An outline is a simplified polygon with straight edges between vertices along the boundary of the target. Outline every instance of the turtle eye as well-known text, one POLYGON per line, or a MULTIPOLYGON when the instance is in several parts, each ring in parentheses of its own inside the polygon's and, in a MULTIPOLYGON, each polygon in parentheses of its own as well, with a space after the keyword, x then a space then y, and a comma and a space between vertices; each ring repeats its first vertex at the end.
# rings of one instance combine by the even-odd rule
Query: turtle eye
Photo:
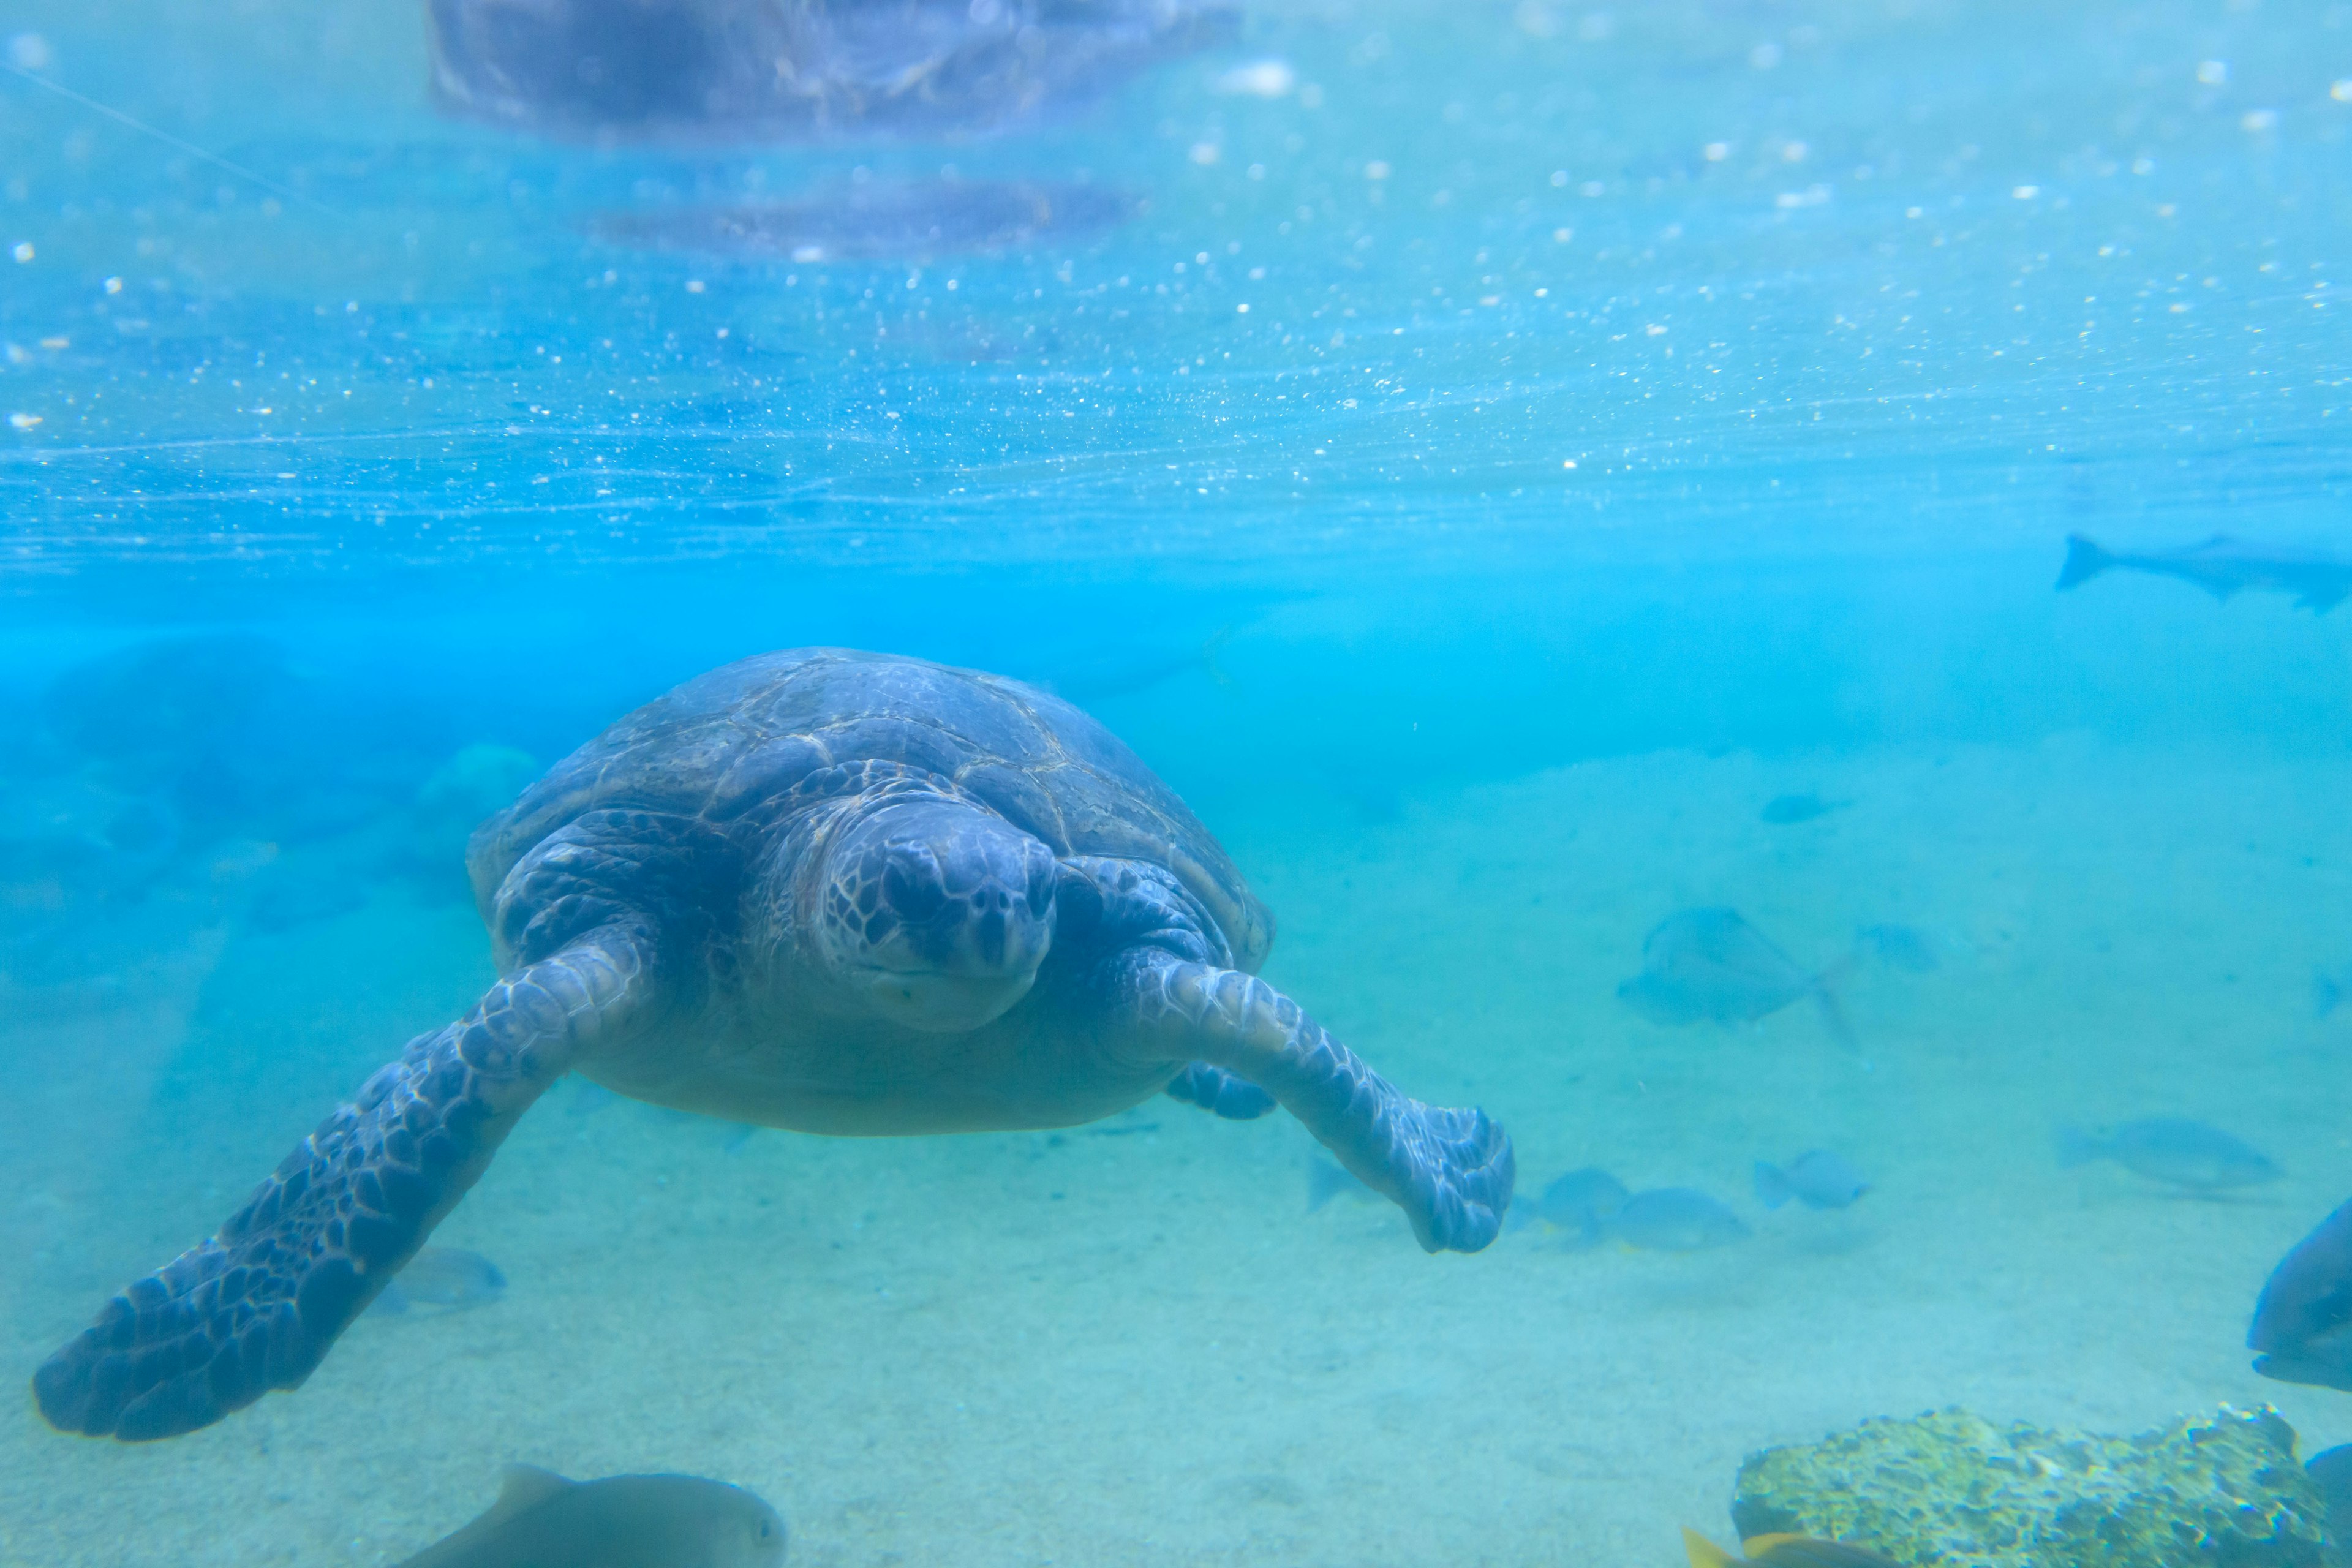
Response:
POLYGON ((936 916, 946 903, 946 889, 935 859, 927 849, 919 846, 908 847, 891 857, 882 876, 882 892, 891 908, 908 922, 922 923, 936 916))

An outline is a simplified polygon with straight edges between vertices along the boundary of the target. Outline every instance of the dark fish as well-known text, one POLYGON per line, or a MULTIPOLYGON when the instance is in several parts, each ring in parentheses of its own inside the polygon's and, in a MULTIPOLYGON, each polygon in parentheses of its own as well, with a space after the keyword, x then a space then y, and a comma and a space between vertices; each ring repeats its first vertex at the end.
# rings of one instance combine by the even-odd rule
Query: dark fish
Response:
POLYGON ((2110 569, 2124 569, 2172 577, 2199 585, 2224 602, 2241 590, 2266 590, 2293 594, 2295 606, 2318 614, 2327 613, 2352 593, 2352 562, 2312 554, 2269 553, 2219 534, 2199 544, 2157 553, 2111 553, 2082 535, 2069 535, 2067 556, 2055 587, 2062 591, 2072 589, 2110 569))
POLYGON ((434 96, 444 110, 546 134, 594 140, 813 141, 863 135, 929 136, 986 132, 1087 103, 1151 64, 1226 41, 1238 31, 1238 14, 1224 5, 1181 0, 428 0, 427 16, 434 96))
POLYGON ((2257 1353, 2252 1364, 2258 1373, 2279 1381, 2352 1391, 2352 1202, 2331 1212, 2283 1258, 2262 1288, 2247 1337, 2247 1346, 2257 1353))
POLYGON ((2338 1542, 2352 1541, 2352 1445, 2335 1447, 2314 1455, 2304 1464, 2307 1475, 2319 1487, 2326 1505, 2326 1536, 2338 1542))
POLYGON ((1851 801, 1825 801, 1815 792, 1778 795, 1766 804, 1759 813, 1760 820, 1769 825, 1781 826, 1795 825, 1813 820, 1853 805, 1851 801))
POLYGON ((2257 1150, 2229 1134, 2202 1122, 2185 1118, 2159 1117, 2136 1120, 2091 1131, 2065 1126, 2058 1132, 2058 1163, 2069 1168, 2099 1160, 2110 1160, 2140 1176, 2200 1191, 2218 1191, 2271 1181, 2280 1175, 2277 1166, 2257 1150))
POLYGON ((1901 924, 1885 923, 1866 927, 1857 934, 1860 948, 1890 967, 1915 973, 1932 973, 1941 965, 1931 939, 1914 928, 1901 924))
POLYGON ((1696 1189, 1678 1187, 1651 1190, 1633 1194, 1601 1227, 1606 1236, 1638 1249, 1676 1252, 1695 1251, 1724 1245, 1749 1236, 1749 1228, 1722 1203, 1696 1189))
POLYGON ((1770 1534, 1748 1538, 1740 1544, 1744 1557, 1737 1557, 1685 1527, 1683 1535, 1691 1568, 1902 1568, 1895 1561, 1869 1549, 1850 1543, 1790 1534, 1770 1534))
POLYGON ((531 1466, 508 1466, 499 1497, 486 1513, 395 1568, 767 1568, 785 1560, 786 1528, 775 1510, 757 1495, 724 1482, 685 1475, 626 1475, 578 1483, 531 1466))
POLYGON ((1569 1173, 1550 1183, 1532 1204, 1514 1204, 1510 1223, 1517 1228, 1538 1220, 1574 1233, 1570 1246, 1591 1246, 1602 1239, 1608 1221, 1614 1217, 1630 1196, 1629 1190, 1613 1175, 1594 1166, 1569 1173))
POLYGON ((1857 1044, 1825 973, 1809 973, 1730 908, 1704 908, 1681 911, 1662 921, 1643 941, 1643 971, 1618 986, 1617 996, 1646 1019, 1664 1025, 1679 1026, 1707 1022, 1727 1026, 1754 1022, 1806 997, 1813 999, 1832 1036, 1852 1049, 1857 1044))
POLYGON ((1754 1166, 1755 1194, 1767 1209, 1778 1210, 1793 1198, 1814 1209, 1849 1207, 1870 1189, 1867 1182, 1843 1158, 1827 1151, 1814 1150, 1802 1154, 1784 1168, 1759 1160, 1754 1166))
POLYGON ((1131 197, 1106 187, 1073 183, 936 180, 839 187, 800 201, 604 216, 591 224, 595 237, 614 243, 744 260, 799 262, 897 260, 1025 247, 1042 241, 1084 237, 1121 224, 1138 209, 1131 197))
POLYGON ((505 1276, 490 1259, 467 1249, 426 1245, 419 1249, 366 1310, 373 1314, 401 1314, 420 1304, 446 1311, 462 1310, 500 1300, 508 1285, 505 1276))

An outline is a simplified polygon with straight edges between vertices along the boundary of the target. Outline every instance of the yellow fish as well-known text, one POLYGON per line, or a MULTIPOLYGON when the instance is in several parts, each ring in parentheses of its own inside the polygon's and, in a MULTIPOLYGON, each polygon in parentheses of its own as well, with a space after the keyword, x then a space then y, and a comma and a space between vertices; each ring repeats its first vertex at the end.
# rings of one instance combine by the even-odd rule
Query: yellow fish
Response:
POLYGON ((1740 1543, 1744 1557, 1737 1557, 1685 1527, 1683 1535, 1691 1568, 1903 1568, 1892 1559, 1870 1549, 1848 1543, 1794 1534, 1769 1534, 1748 1538, 1740 1543))

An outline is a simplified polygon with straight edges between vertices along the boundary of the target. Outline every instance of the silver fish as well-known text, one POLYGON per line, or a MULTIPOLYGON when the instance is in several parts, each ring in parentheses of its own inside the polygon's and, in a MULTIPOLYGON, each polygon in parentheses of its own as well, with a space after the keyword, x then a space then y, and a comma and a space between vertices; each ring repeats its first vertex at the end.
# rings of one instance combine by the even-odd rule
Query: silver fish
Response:
POLYGON ((2318 615, 2330 611, 2352 593, 2352 561, 2304 553, 2268 552, 2220 534, 2186 548, 2147 553, 2111 552, 2080 534, 2069 536, 2067 556, 2055 587, 2068 591, 2109 570, 2120 569, 2171 577, 2195 584, 2225 601, 2242 590, 2267 590, 2294 595, 2294 605, 2318 615))
POLYGON ((1828 1151, 1813 1150, 1801 1155, 1784 1167, 1760 1161, 1754 1164, 1755 1194, 1767 1209, 1779 1210, 1793 1198, 1814 1209, 1849 1207, 1869 1190, 1869 1184, 1845 1160, 1828 1151))
POLYGON ((2064 1126, 2058 1133, 2058 1163, 2063 1168, 2107 1159, 2143 1177, 2198 1191, 2219 1191, 2271 1181, 2281 1174, 2276 1165, 2266 1156, 2237 1138, 2200 1121, 2179 1117, 2156 1117, 2131 1121, 2094 1131, 2064 1126))
POLYGON ((1685 910, 1666 918, 1644 938, 1642 973, 1618 986, 1617 996, 1643 1017, 1661 1025, 1680 1026, 1706 1022, 1726 1026, 1754 1022, 1804 998, 1812 999, 1832 1036, 1851 1049, 1857 1044, 1826 974, 1808 972, 1728 907, 1685 910))
POLYGON ((501 1299, 508 1284, 502 1271, 486 1257, 466 1249, 428 1245, 419 1249, 366 1310, 373 1315, 404 1314, 415 1306, 424 1305, 447 1311, 463 1310, 501 1299))
POLYGON ((626 1475, 578 1483, 532 1466, 508 1466, 498 1500, 478 1519, 395 1568, 768 1568, 785 1560, 786 1529, 774 1509, 752 1492, 720 1481, 684 1475, 626 1475))
POLYGON ((1628 1188, 1611 1173, 1595 1166, 1572 1171, 1550 1183, 1532 1203, 1514 1203, 1508 1220, 1513 1228, 1521 1228, 1538 1220, 1572 1233, 1568 1245, 1573 1247, 1594 1245, 1602 1238, 1607 1222, 1617 1215, 1630 1196, 1628 1188))
POLYGON ((1601 1227, 1606 1236, 1633 1247, 1646 1250, 1689 1252, 1722 1246, 1749 1236, 1749 1227, 1720 1202, 1696 1189, 1674 1187, 1635 1193, 1601 1227))

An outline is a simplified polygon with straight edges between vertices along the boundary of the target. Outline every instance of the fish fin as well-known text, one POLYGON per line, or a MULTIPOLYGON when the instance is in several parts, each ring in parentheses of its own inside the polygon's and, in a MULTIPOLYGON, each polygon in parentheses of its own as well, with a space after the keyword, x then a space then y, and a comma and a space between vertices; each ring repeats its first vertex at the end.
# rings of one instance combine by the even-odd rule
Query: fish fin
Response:
POLYGON ((2307 610, 2315 616, 2324 615, 2331 611, 2352 595, 2352 579, 2309 589, 2294 600, 2294 607, 2307 610))
POLYGON ((1840 1047, 1854 1056, 1862 1055, 1860 1042, 1847 1016, 1837 989, 1853 961, 1848 958, 1816 978, 1813 987, 1815 1001, 1824 1026, 1840 1047))
POLYGON ((1778 1211, 1789 1201, 1791 1192, 1786 1174, 1778 1167, 1767 1162, 1758 1161, 1753 1166, 1755 1193, 1758 1199, 1768 1210, 1778 1211))
POLYGON ((2070 1124, 2060 1127, 2056 1133, 2056 1159, 2060 1168, 2073 1168, 2091 1163, 2101 1157, 2101 1151, 2095 1138, 2083 1129, 2070 1124))
POLYGON ((370 1304, 364 1315, 396 1315, 405 1313, 410 1305, 406 1292, 395 1278, 386 1285, 374 1301, 370 1304))
POLYGON ((762 1128, 760 1124, 747 1123, 731 1123, 729 1134, 721 1143, 721 1153, 731 1155, 742 1150, 762 1128))
POLYGON ((2338 981, 2323 972, 2314 974, 2313 995, 2315 1018, 2325 1019, 2334 1014, 2344 999, 2344 987, 2338 981))
POLYGON ((1690 1568, 1738 1568, 1740 1560, 1688 1527, 1683 1527, 1682 1533, 1690 1568))
POLYGON ((2058 591, 2071 590, 2115 565, 2116 557, 2081 534, 2070 534, 2067 539, 2068 553, 2055 585, 2058 591))
POLYGON ((551 1471, 525 1464, 512 1463, 502 1468, 500 1474, 501 1486, 498 1498, 478 1522, 493 1522, 512 1518, 572 1489, 577 1484, 551 1471))
POLYGON ((1318 1158, 1310 1167, 1307 1212, 1311 1214, 1318 1211, 1358 1183, 1358 1178, 1335 1163, 1318 1158))

